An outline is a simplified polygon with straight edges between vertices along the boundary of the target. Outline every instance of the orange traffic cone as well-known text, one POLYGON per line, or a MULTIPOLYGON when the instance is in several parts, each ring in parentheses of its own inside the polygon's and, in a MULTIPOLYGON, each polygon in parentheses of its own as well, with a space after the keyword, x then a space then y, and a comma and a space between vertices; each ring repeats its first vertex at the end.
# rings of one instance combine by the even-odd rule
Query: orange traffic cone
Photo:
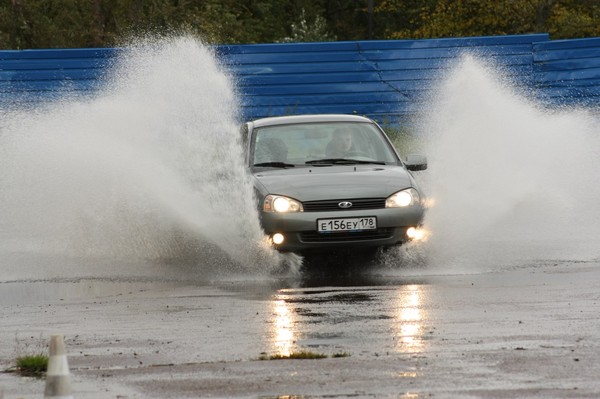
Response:
POLYGON ((63 335, 58 334, 51 336, 48 365, 47 369, 44 399, 73 399, 71 385, 70 373, 66 354, 63 335))

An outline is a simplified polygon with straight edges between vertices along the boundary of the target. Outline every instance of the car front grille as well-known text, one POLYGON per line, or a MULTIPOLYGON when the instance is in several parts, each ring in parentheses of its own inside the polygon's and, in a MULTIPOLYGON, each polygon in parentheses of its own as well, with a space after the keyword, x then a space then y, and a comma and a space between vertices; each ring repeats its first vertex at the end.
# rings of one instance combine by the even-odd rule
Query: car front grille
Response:
POLYGON ((388 239, 392 237, 394 232, 392 228, 380 228, 380 229, 355 232, 328 233, 308 232, 304 232, 300 234, 300 241, 307 243, 332 242, 359 241, 381 239, 388 239))
POLYGON ((339 211, 358 210, 378 209, 385 208, 385 198, 368 198, 364 199, 353 199, 333 200, 311 201, 303 202, 303 207, 305 212, 339 211), (343 202, 348 202, 352 203, 352 206, 348 208, 342 208, 338 205, 343 202))

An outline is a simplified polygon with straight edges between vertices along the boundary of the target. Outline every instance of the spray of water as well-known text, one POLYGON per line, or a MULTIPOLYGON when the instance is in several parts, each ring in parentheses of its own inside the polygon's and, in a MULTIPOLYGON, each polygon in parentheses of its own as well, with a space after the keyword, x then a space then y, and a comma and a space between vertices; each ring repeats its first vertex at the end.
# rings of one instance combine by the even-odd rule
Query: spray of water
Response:
MULTIPOLYGON (((191 38, 148 40, 126 48, 109 72, 109 84, 92 98, 64 99, 34 111, 2 110, 0 141, 0 261, 5 279, 10 279, 9 266, 17 267, 14 278, 60 274, 50 261, 57 258, 61 265, 74 260, 69 276, 76 270, 83 274, 112 265, 111 273, 131 263, 141 263, 148 274, 150 265, 185 264, 197 269, 271 271, 286 260, 265 245, 252 199, 252 188, 243 166, 238 134, 236 94, 231 80, 219 66, 209 49, 191 38), (20 266, 35 266, 25 273, 20 266)), ((442 81, 420 124, 431 169, 418 175, 435 204, 429 211, 425 223, 431 234, 425 245, 408 246, 393 254, 387 262, 397 265, 426 264, 429 270, 494 268, 557 260, 587 260, 597 258, 600 238, 600 188, 596 185, 600 172, 600 123, 590 110, 547 110, 517 91, 502 72, 472 57, 465 57, 442 81)))
MULTIPOLYGON (((64 99, 34 111, 3 110, 0 138, 0 235, 0 258, 4 268, 32 254, 46 261, 54 257, 76 259, 79 266, 86 264, 99 265, 98 258, 122 265, 128 262, 185 264, 218 270, 249 269, 269 272, 283 261, 282 257, 266 246, 252 199, 252 188, 244 168, 239 133, 236 96, 231 80, 221 68, 208 48, 191 38, 149 40, 127 47, 109 71, 109 83, 93 98, 64 99)), ((39 276, 42 268, 36 267, 31 273, 39 276)))
POLYGON ((426 225, 430 232, 429 240, 423 248, 430 266, 436 269, 493 269, 558 261, 574 261, 597 259, 600 254, 600 187, 597 183, 600 176, 600 122, 591 110, 574 109, 548 110, 518 91, 503 72, 471 56, 465 56, 441 83, 421 125, 421 136, 426 138, 426 147, 430 168, 424 176, 426 189, 435 204, 427 214, 426 225))

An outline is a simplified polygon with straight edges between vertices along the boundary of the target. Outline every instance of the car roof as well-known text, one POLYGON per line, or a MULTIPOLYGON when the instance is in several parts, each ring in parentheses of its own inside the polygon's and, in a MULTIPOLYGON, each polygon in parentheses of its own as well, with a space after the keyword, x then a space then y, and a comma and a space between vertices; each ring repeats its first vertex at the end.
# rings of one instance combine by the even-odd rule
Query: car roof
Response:
POLYGON ((309 115, 304 115, 284 116, 263 118, 252 121, 253 127, 260 127, 276 125, 304 123, 327 122, 351 122, 372 123, 373 121, 368 118, 356 115, 336 114, 313 114, 309 115))

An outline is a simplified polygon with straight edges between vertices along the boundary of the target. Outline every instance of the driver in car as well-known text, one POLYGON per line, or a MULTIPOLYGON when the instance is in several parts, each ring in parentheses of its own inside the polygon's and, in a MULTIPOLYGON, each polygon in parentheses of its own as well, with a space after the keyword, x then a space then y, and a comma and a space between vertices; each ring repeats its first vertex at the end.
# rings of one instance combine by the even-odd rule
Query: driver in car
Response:
POLYGON ((333 131, 331 140, 328 144, 326 148, 326 156, 333 158, 343 158, 353 151, 354 151, 353 144, 352 135, 350 131, 343 129, 339 128, 333 131))

